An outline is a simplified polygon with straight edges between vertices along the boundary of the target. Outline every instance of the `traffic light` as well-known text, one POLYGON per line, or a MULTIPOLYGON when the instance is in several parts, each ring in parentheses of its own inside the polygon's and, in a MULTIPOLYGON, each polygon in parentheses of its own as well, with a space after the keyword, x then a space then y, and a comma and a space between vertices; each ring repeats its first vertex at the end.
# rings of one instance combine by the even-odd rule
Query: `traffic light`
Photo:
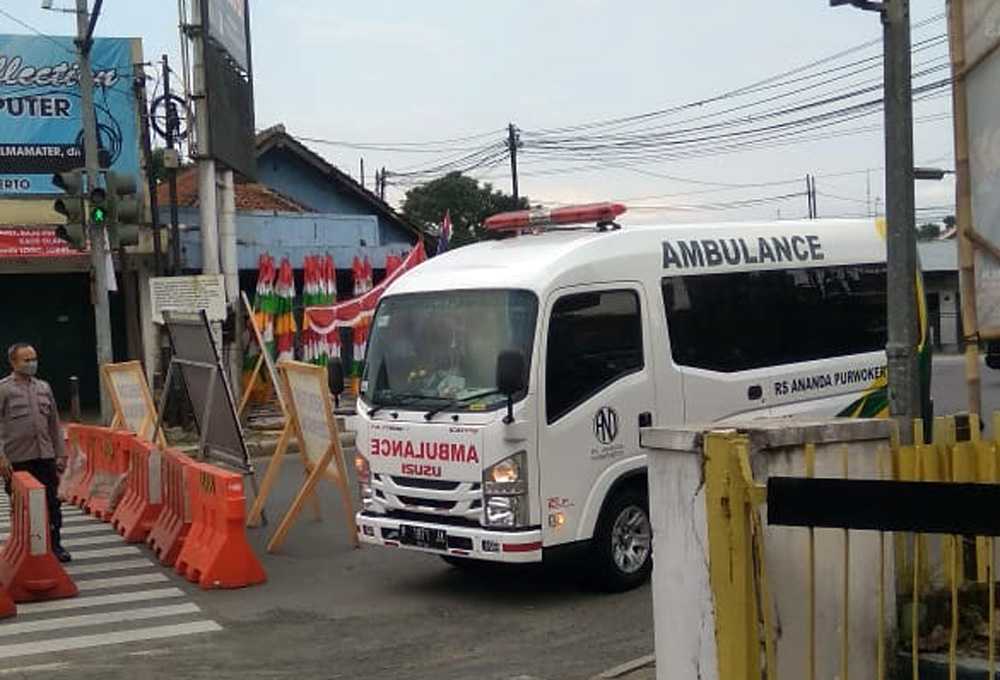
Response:
POLYGON ((108 220, 108 214, 109 204, 106 190, 99 186, 91 188, 89 196, 89 212, 90 224, 97 226, 102 226, 106 224, 108 220))
POLYGON ((56 233, 58 237, 68 242, 71 247, 78 250, 85 250, 87 241, 85 231, 86 220, 85 207, 85 199, 83 191, 86 176, 86 172, 82 167, 65 172, 55 173, 52 178, 53 184, 64 191, 67 195, 56 200, 53 206, 54 210, 66 217, 67 223, 56 228, 56 233))
POLYGON ((142 220, 142 205, 139 199, 137 182, 135 176, 107 171, 105 175, 108 194, 110 195, 111 215, 109 237, 112 248, 137 245, 139 240, 139 224, 142 220))

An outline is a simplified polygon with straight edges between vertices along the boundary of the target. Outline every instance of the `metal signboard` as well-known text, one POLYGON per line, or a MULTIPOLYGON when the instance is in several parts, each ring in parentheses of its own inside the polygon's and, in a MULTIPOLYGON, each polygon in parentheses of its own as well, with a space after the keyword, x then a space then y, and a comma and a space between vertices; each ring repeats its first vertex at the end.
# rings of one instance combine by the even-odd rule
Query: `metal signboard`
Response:
POLYGON ((256 178, 255 123, 252 81, 249 76, 239 72, 221 49, 209 42, 205 47, 204 53, 209 132, 209 155, 250 180, 256 178))
MULTIPOLYGON (((201 437, 199 448, 203 457, 222 461, 245 473, 252 474, 253 468, 237 413, 235 399, 206 313, 203 309, 199 314, 187 314, 166 310, 164 314, 173 352, 165 383, 169 384, 175 370, 180 370, 201 437)), ((165 403, 166 389, 159 406, 159 420, 161 423, 165 403)))
POLYGON ((249 71, 249 60, 247 18, 248 10, 246 0, 203 0, 204 13, 202 21, 206 24, 209 38, 217 42, 243 71, 249 71))
MULTIPOLYGON (((62 193, 51 182, 52 173, 82 166, 84 162, 78 66, 73 38, 44 36, 0 35, 0 196, 62 193)), ((139 40, 119 38, 96 38, 92 49, 95 107, 97 119, 101 164, 118 172, 134 175, 140 172, 138 113, 133 85, 133 62, 142 60, 139 40)))

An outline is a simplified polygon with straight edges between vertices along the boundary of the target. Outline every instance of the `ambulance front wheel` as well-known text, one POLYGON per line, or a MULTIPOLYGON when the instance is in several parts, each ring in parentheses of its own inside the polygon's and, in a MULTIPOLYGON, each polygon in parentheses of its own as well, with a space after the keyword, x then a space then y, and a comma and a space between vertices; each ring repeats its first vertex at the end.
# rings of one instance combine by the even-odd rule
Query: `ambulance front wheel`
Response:
POLYGON ((625 489, 616 494, 605 507, 597 525, 592 545, 595 585, 606 591, 621 592, 635 588, 647 581, 652 570, 652 531, 648 508, 648 501, 644 493, 631 489, 625 489))

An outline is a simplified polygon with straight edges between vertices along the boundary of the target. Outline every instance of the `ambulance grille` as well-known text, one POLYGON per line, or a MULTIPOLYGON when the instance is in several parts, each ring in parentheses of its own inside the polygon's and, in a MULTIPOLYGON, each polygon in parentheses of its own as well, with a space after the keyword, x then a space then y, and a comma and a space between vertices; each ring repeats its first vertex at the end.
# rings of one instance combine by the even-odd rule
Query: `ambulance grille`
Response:
POLYGON ((412 488, 438 490, 454 490, 459 487, 460 482, 414 478, 409 477, 393 476, 392 479, 397 486, 412 488))
POLYGON ((403 503, 408 506, 433 508, 438 509, 449 510, 455 507, 456 502, 452 501, 424 498, 418 498, 406 496, 398 496, 399 500, 403 503))

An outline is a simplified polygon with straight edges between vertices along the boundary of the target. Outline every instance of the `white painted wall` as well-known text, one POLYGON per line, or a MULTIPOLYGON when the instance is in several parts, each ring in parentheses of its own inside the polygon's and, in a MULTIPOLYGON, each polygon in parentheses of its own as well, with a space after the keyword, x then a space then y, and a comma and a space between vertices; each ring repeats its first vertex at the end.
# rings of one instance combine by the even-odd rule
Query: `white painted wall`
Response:
MULTIPOLYGON (((641 440, 649 455, 651 513, 654 526, 653 597, 658 680, 679 680, 697 677, 708 680, 718 679, 714 630, 715 623, 708 572, 708 549, 702 474, 702 428, 646 429, 641 440)), ((877 451, 889 447, 889 422, 836 419, 806 421, 792 418, 753 421, 740 428, 751 430, 751 463, 756 481, 763 484, 770 475, 805 476, 804 442, 816 442, 816 477, 842 477, 843 457, 846 446, 849 478, 879 478, 877 451)), ((770 589, 773 602, 772 620, 777 624, 778 677, 805 677, 808 657, 808 529, 767 526, 765 544, 770 589)), ((874 680, 878 621, 879 533, 850 531, 848 620, 850 678, 874 680)), ((832 678, 841 676, 841 635, 843 620, 844 531, 816 529, 816 677, 832 678)), ((891 639, 895 607, 891 537, 885 536, 885 604, 887 639, 891 639)))

